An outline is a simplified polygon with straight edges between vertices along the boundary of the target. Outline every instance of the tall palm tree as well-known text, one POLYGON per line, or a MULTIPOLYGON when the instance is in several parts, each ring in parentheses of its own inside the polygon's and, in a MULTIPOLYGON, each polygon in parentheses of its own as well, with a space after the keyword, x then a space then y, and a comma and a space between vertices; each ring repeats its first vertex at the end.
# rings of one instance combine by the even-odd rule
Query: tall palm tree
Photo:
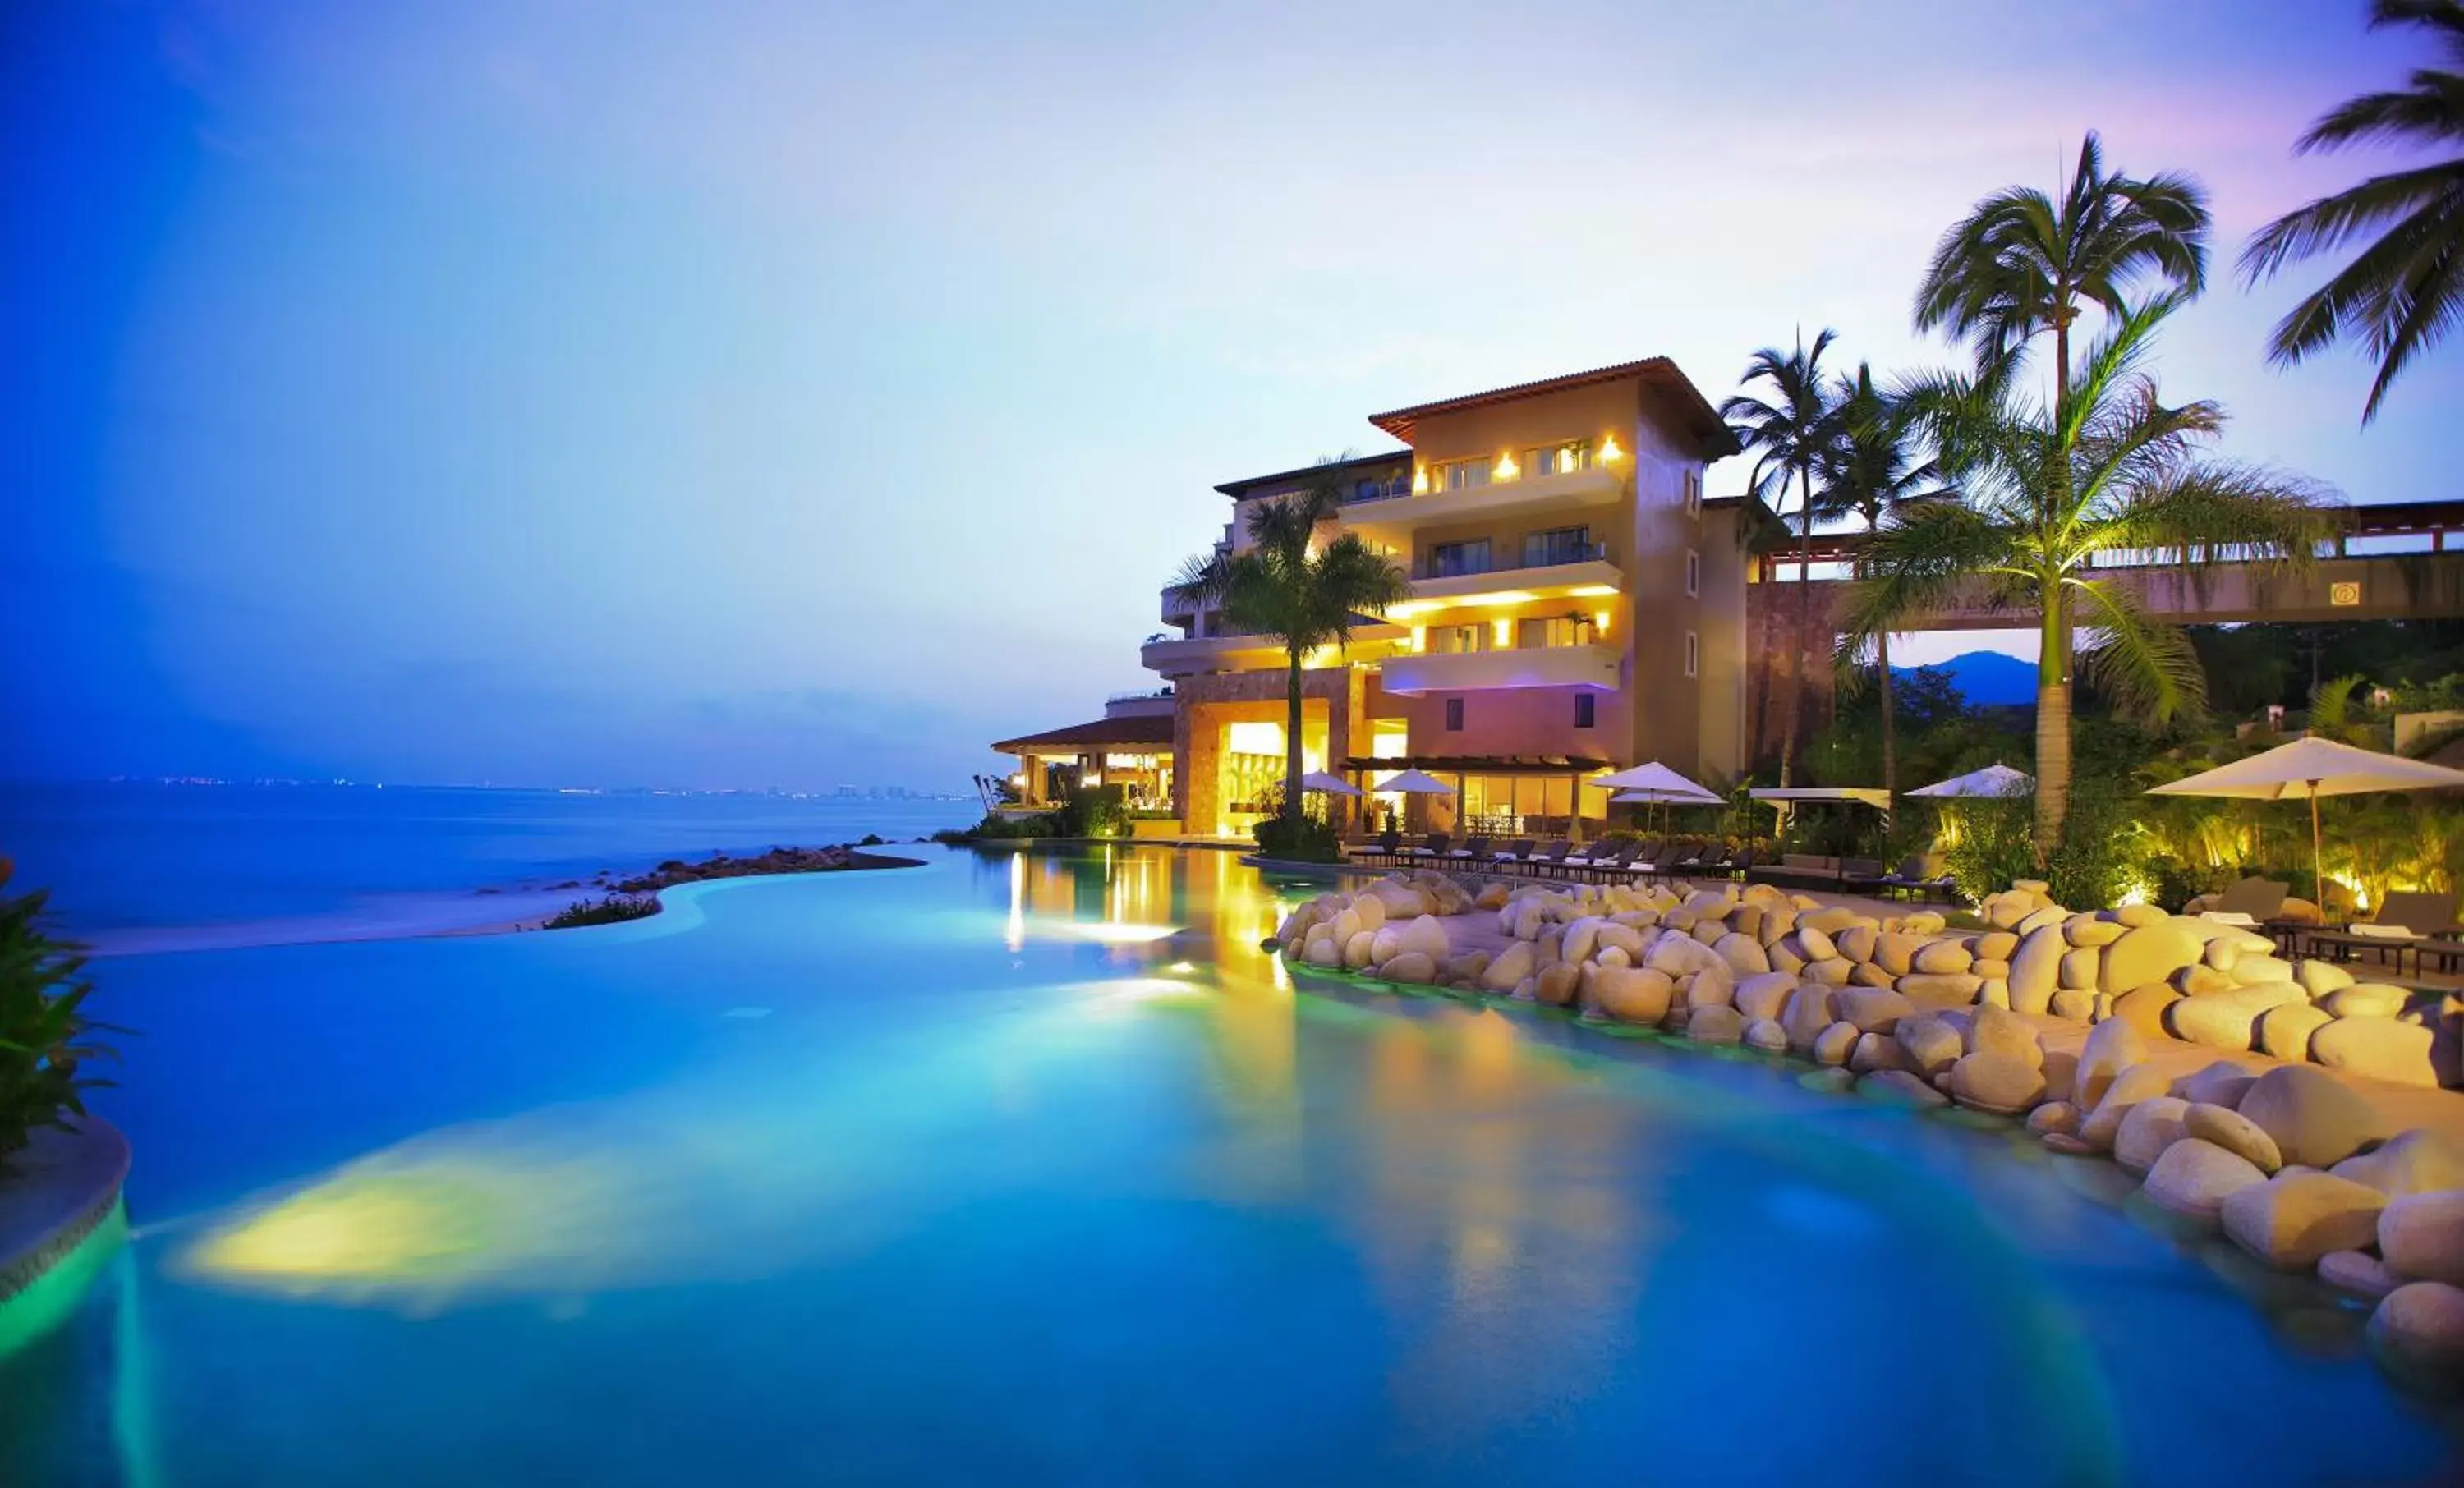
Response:
POLYGON ((2088 673, 2120 707, 2159 721, 2201 705, 2205 682, 2187 636, 2146 615, 2129 585, 2092 575, 2095 556, 2112 550, 2157 553, 2188 565, 2193 553, 2227 545, 2253 561, 2297 568, 2307 566, 2329 527, 2320 489, 2298 477, 2200 456, 2199 447, 2221 429, 2226 415, 2210 401, 2166 406, 2144 365, 2157 330, 2189 297, 2175 290, 2123 308, 2059 382, 2068 395, 2053 405, 2000 376, 1941 378, 1914 392, 1947 477, 1960 487, 1964 501, 1910 501, 1890 515, 1868 548, 1872 573, 1851 585, 1846 628, 1867 634, 1947 606, 1971 580, 1987 602, 2036 618, 2041 643, 2036 716, 2036 850, 2047 856, 2060 843, 2071 784, 2071 655, 2075 625, 2089 630, 2088 673))
MULTIPOLYGON (((1808 350, 1800 334, 1792 353, 1766 346, 1752 356, 1740 384, 1770 383, 1771 400, 1743 393, 1726 400, 1718 409, 1745 449, 1758 452, 1749 482, 1753 493, 1776 510, 1782 505, 1792 478, 1799 485, 1802 538, 1794 648, 1797 658, 1784 717, 1779 779, 1784 788, 1790 780, 1799 722, 1801 695, 1809 669, 1805 663, 1811 614, 1810 562, 1813 527, 1820 514, 1813 483, 1814 468, 1829 430, 1828 390, 1819 361, 1836 334, 1826 327, 1808 350)), ((1776 667, 1766 666, 1766 700, 1776 667)))
POLYGON ((1254 505, 1247 514, 1248 548, 1221 550, 1189 558, 1174 582, 1175 594, 1199 609, 1215 608, 1237 631, 1272 637, 1284 646, 1287 661, 1287 772, 1282 810, 1286 819, 1297 819, 1302 808, 1303 671, 1307 654, 1324 646, 1346 646, 1358 617, 1379 617, 1413 592, 1407 572, 1352 532, 1320 542, 1317 532, 1338 515, 1343 499, 1331 475, 1293 495, 1254 505))
MULTIPOLYGON (((1885 517, 1907 501, 1941 495, 1939 464, 1923 456, 1918 403, 1877 387, 1869 364, 1861 361, 1855 376, 1837 379, 1829 437, 1817 461, 1829 507, 1859 515, 1869 534, 1879 532, 1885 517)), ((1876 659, 1881 716, 1882 788, 1895 794, 1897 776, 1896 723, 1888 627, 1864 634, 1843 636, 1842 656, 1853 662, 1870 650, 1876 659)), ((1868 565, 1861 559, 1858 577, 1864 577, 1868 565)), ((1850 667, 1847 676, 1860 676, 1860 668, 1850 667)))
POLYGON ((2014 186, 1987 197, 1941 238, 1917 294, 1914 319, 1919 331, 1941 327, 1970 344, 1981 378, 2006 376, 2022 364, 2030 341, 2049 330, 2054 335, 2055 413, 2067 404, 2073 331, 2083 309, 2094 303, 2110 318, 2125 313, 2127 294, 2143 279, 2155 279, 2193 296, 2204 288, 2210 214, 2204 190, 2189 177, 2168 173, 2142 179, 2105 171, 2099 136, 2089 132, 2058 202, 2036 189, 2014 186))
MULTIPOLYGON (((2267 279, 2293 261, 2329 252, 2377 230, 2376 240, 2277 325, 2269 342, 2270 361, 2288 367, 2340 340, 2363 342, 2380 364, 2362 415, 2365 426, 2374 420, 2392 383, 2421 350, 2436 342, 2464 314, 2464 154, 2414 168, 2372 177, 2348 190, 2309 203, 2268 225, 2246 245, 2238 265, 2246 284, 2267 279)), ((2464 142, 2464 4, 2457 0, 2373 0, 2370 28, 2410 25, 2430 31, 2439 44, 2446 67, 2415 70, 2403 90, 2367 93, 2349 99, 2314 122, 2294 145, 2297 155, 2387 140, 2452 151, 2464 142)))

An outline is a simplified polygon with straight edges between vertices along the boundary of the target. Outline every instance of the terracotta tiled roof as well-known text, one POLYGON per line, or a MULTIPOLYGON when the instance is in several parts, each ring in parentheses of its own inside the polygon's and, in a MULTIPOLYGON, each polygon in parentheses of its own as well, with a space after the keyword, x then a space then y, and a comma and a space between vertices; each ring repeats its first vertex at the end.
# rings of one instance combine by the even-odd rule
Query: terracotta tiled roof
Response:
POLYGON ((1372 416, 1370 423, 1410 444, 1420 419, 1627 379, 1639 380, 1669 403, 1687 428, 1697 435, 1707 457, 1715 458, 1739 452, 1739 446, 1715 409, 1673 361, 1662 356, 1632 361, 1419 405, 1372 416))
POLYGON ((992 744, 995 753, 1015 753, 1023 749, 1075 747, 1088 749, 1131 746, 1172 746, 1175 736, 1175 718, 1169 714, 1139 714, 1118 717, 1108 717, 992 744))

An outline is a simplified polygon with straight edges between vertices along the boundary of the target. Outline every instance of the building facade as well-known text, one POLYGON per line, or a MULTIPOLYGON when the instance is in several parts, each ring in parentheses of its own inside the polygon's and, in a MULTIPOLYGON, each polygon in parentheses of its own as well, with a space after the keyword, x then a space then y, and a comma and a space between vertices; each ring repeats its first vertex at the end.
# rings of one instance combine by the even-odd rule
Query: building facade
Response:
MULTIPOLYGON (((1218 488, 1232 503, 1218 551, 1246 548, 1250 512, 1331 480, 1344 500, 1329 530, 1357 533, 1411 574, 1412 599, 1353 627, 1349 646, 1305 658, 1302 744, 1307 768, 1342 774, 1372 793, 1369 816, 1411 828, 1531 835, 1605 822, 1609 793, 1586 782, 1603 772, 1656 758, 1689 776, 1741 774, 1747 761, 1749 524, 1769 517, 1750 498, 1705 499, 1706 467, 1738 448, 1710 404, 1671 361, 1656 358, 1378 413, 1369 421, 1405 446, 1395 451, 1227 483, 1218 488), (1375 796, 1377 781, 1406 766, 1435 774, 1458 788, 1454 797, 1375 796)), ((1242 837, 1269 807, 1285 773, 1287 670, 1273 637, 1237 633, 1221 613, 1197 608, 1166 586, 1160 615, 1170 631, 1144 646, 1142 663, 1172 688, 1169 770, 1156 770, 1186 835, 1242 837)))

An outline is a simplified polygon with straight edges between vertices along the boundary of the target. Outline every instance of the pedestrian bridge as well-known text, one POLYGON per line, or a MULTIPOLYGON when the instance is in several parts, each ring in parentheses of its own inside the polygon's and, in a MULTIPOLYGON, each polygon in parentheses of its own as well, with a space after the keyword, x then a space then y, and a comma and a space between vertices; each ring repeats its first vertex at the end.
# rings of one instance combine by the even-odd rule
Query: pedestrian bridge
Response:
MULTIPOLYGON (((2219 551, 2186 564, 2151 554, 2102 554, 2090 574, 2126 585, 2152 617, 2186 624, 2283 623, 2298 624, 2464 618, 2464 501, 2362 505, 2343 512, 2343 526, 2307 574, 2293 575, 2219 551)), ((1819 618, 1835 616, 1869 536, 1857 532, 1815 536, 1808 597, 1819 618)), ((1760 557, 1757 581, 1749 590, 1756 627, 1769 622, 1772 605, 1783 622, 1793 622, 1802 547, 1794 540, 1760 557)), ((2030 627, 2036 623, 2033 612, 1989 606, 1979 582, 1941 611, 1910 619, 1903 631, 2030 627)))

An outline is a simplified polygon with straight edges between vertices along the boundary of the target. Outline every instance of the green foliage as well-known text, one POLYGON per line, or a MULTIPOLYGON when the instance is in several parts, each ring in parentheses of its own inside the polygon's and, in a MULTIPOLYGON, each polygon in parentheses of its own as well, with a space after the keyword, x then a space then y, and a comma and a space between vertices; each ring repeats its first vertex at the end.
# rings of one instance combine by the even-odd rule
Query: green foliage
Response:
POLYGON ((2454 69, 2464 58, 2464 5, 2454 0, 2374 0, 2370 27, 2417 26, 2437 47, 2443 65, 2414 70, 2403 90, 2375 91, 2351 98, 2317 120, 2294 145, 2297 153, 2404 144, 2447 152, 2446 157, 2371 177, 2353 187, 2299 208, 2262 229, 2245 248, 2239 266, 2248 282, 2270 278, 2290 263, 2327 253, 2346 260, 2343 268, 2283 317, 2270 338, 2270 361, 2291 366, 2340 342, 2365 348, 2380 365, 2364 408, 2364 425, 2376 416, 2393 381, 2420 352, 2441 340, 2464 313, 2464 285, 2454 267, 2464 255, 2464 226, 2454 207, 2464 188, 2464 158, 2452 153, 2464 134, 2464 78, 2454 69))
POLYGON ((1080 787, 1069 793, 1050 819, 1050 835, 1066 838, 1114 838, 1127 836, 1129 816, 1125 787, 1111 784, 1080 787))
POLYGON ((1939 809, 1951 822, 1944 854, 1945 864, 1962 896, 1972 902, 2007 888, 2014 879, 2035 877, 2037 867, 2033 834, 2034 806, 2030 798, 2022 797, 1966 799, 1946 804, 1939 809))
MULTIPOLYGON (((53 938, 43 929, 48 895, 39 891, 12 897, 0 893, 0 1163, 23 1149, 35 1129, 65 1125, 67 1117, 84 1115, 83 1090, 109 1083, 81 1074, 85 1061, 112 1053, 89 1036, 103 1026, 90 1022, 79 1011, 92 987, 80 975, 86 961, 72 944, 53 938)), ((0 886, 6 885, 11 866, 0 859, 0 886)))
POLYGON ((1282 813, 1262 818, 1252 830, 1261 852, 1269 857, 1294 862, 1331 863, 1342 861, 1340 835, 1331 824, 1313 815, 1282 813))
POLYGON ((1051 814, 1022 816, 989 810, 975 827, 967 829, 942 829, 933 834, 933 840, 947 845, 960 845, 979 841, 1019 841, 1064 835, 1056 827, 1056 817, 1051 814))
POLYGON ((2145 887, 2142 867, 2146 855, 2145 836, 2135 818, 2136 792, 2126 778, 2092 773, 2075 780, 2062 841, 2047 860, 2042 876, 2055 902, 2067 907, 2104 908, 2119 904, 2134 890, 2145 887))
POLYGON ((658 912, 659 905, 655 897, 648 895, 633 896, 611 894, 596 901, 578 900, 544 922, 541 928, 549 930, 585 927, 619 923, 644 918, 658 912))

